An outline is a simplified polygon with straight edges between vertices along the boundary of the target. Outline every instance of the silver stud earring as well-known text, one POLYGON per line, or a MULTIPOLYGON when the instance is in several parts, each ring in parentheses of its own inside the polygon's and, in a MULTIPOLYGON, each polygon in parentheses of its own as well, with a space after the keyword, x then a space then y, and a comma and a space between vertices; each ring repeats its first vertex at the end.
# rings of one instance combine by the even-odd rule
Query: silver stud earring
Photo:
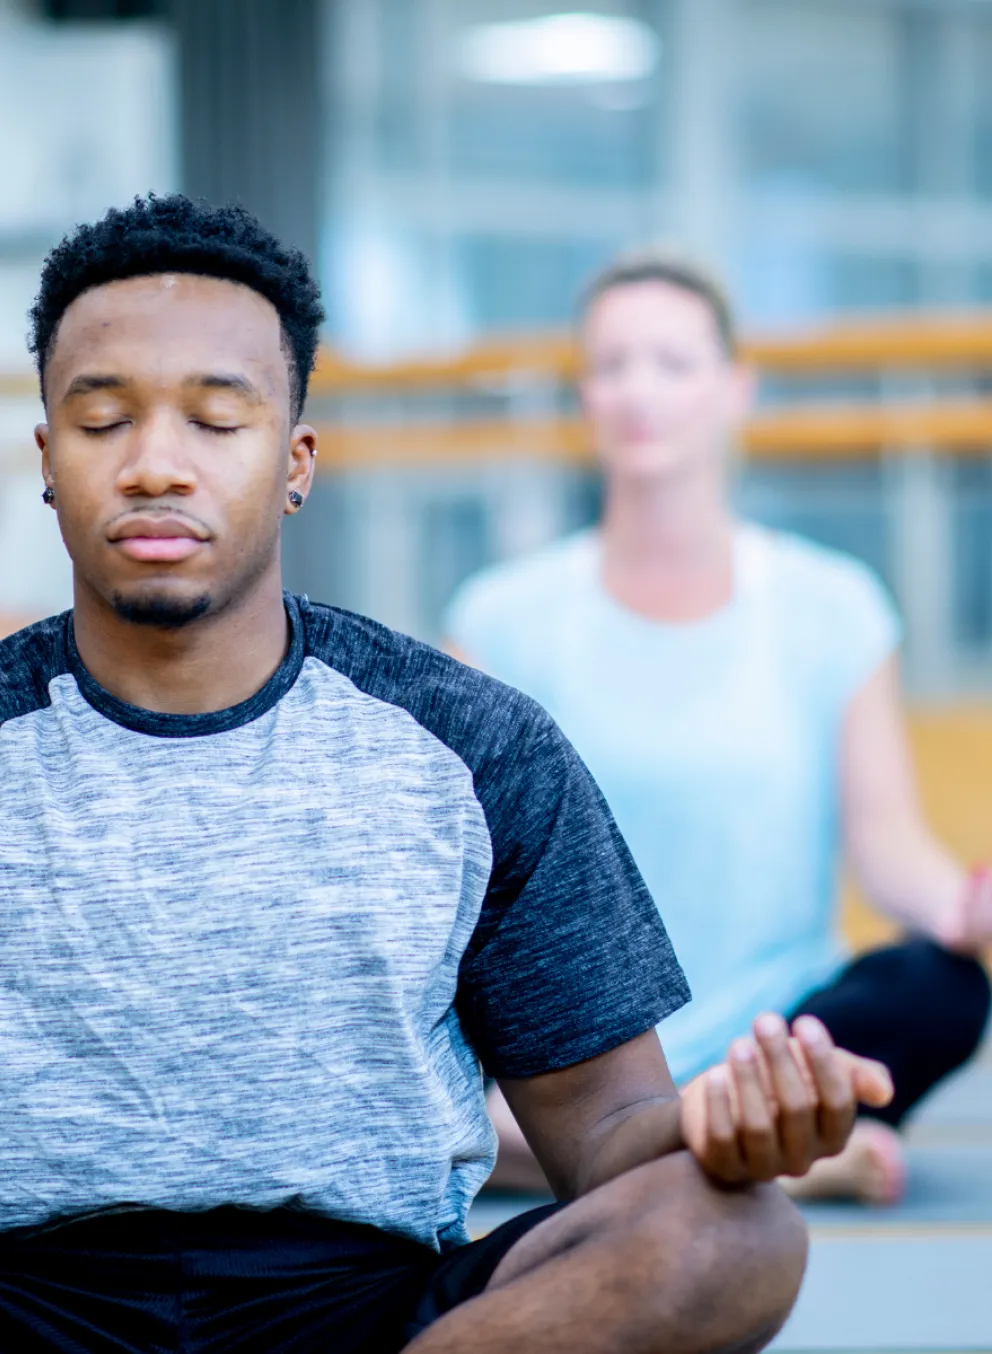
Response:
POLYGON ((42 494, 43 501, 46 505, 50 506, 54 505, 55 495, 54 489, 50 486, 46 486, 42 494))
POLYGON ((290 503, 294 508, 298 509, 302 506, 304 501, 303 497, 299 492, 294 490, 289 492, 288 498, 290 503))

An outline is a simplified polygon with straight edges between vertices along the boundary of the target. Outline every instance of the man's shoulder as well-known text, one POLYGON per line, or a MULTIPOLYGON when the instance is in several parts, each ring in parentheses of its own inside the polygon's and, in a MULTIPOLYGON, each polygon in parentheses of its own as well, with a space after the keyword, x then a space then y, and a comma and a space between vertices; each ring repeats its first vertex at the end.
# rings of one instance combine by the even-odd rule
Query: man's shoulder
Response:
POLYGON ((0 640, 0 724, 42 708, 50 703, 48 689, 50 681, 63 670, 62 655, 62 641, 68 612, 38 621, 0 640))
POLYGON ((309 602, 304 605, 308 655, 340 673, 365 695, 402 709, 471 765, 496 756, 512 742, 558 734, 555 724, 541 706, 523 693, 429 645, 367 617, 340 608, 309 602))

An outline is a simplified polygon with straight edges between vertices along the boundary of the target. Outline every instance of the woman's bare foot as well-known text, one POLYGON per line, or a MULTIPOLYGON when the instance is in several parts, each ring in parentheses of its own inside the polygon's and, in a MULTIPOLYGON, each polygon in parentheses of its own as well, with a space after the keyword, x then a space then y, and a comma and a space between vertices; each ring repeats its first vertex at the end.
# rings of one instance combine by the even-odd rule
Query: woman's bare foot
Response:
POLYGON ((844 1199, 872 1205, 892 1205, 900 1200, 905 1190, 906 1170, 904 1153, 899 1135, 890 1127, 878 1121, 863 1119, 856 1124, 846 1147, 836 1156, 819 1160, 806 1175, 800 1178, 782 1178, 781 1183, 792 1198, 802 1200, 844 1199))

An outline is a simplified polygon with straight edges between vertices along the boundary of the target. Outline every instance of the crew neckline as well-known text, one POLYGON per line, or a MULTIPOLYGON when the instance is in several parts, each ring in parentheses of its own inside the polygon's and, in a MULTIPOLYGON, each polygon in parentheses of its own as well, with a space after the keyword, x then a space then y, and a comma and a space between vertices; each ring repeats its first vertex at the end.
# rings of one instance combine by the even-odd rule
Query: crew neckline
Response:
POLYGON ((739 522, 734 525, 732 540, 732 590, 728 600, 706 615, 691 620, 669 620, 647 616, 621 602, 607 589, 603 575, 603 543, 601 529, 596 527, 589 529, 588 538, 593 587, 599 604, 629 624, 643 627, 655 633, 674 634, 702 633, 731 620, 765 575, 767 532, 752 523, 739 522))
POLYGON ((92 708, 109 720, 132 731, 160 738, 187 738, 208 736, 237 729, 256 720, 273 708, 295 683, 303 665, 305 646, 305 632, 300 599, 284 591, 283 598, 290 631, 287 652, 278 668, 261 688, 245 700, 225 709, 191 714, 180 714, 152 711, 121 700, 104 689, 85 668, 75 642, 72 611, 66 614, 63 636, 66 665, 83 697, 92 708))

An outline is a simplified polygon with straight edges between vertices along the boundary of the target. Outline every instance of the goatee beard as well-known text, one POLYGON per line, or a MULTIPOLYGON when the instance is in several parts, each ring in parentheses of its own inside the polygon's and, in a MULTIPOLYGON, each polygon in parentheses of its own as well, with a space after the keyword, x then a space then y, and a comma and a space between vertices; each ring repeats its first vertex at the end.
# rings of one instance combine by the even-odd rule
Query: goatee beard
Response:
POLYGON ((191 599, 175 599, 162 596, 137 599, 129 599, 117 593, 110 599, 115 612, 121 619, 133 624, 165 629, 179 629, 199 619, 212 607, 211 594, 205 593, 191 599))

